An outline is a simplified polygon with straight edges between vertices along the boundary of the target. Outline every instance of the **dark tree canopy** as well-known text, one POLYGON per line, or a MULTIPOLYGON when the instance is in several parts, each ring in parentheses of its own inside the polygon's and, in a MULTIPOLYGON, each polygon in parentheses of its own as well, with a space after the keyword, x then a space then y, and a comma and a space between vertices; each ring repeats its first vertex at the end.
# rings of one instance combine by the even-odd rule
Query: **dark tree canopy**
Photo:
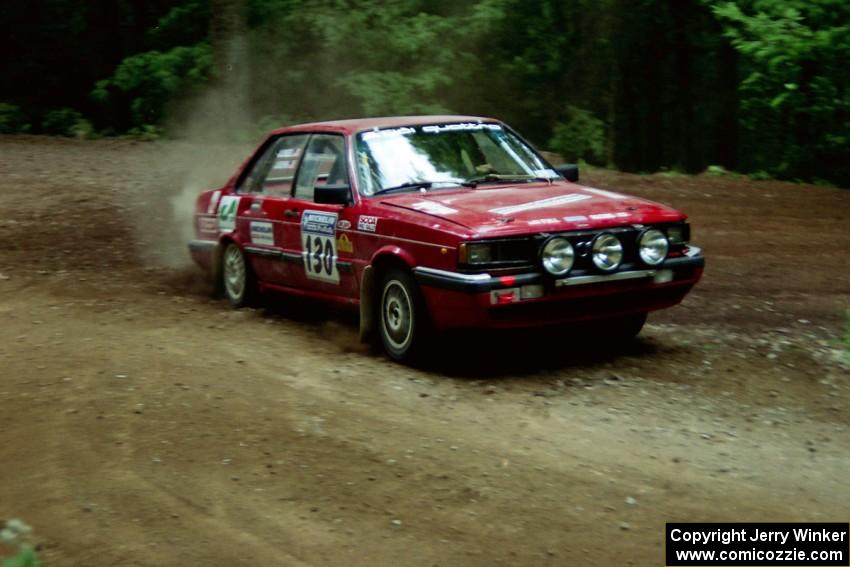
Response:
POLYGON ((35 0, 0 3, 0 30, 5 44, 0 64, 0 130, 54 133, 154 131, 169 127, 169 117, 210 88, 227 96, 221 111, 234 107, 262 127, 298 121, 362 115, 450 112, 492 115, 510 122, 540 146, 560 152, 566 157, 640 172, 671 168, 695 173, 711 165, 763 175, 850 184, 850 74, 845 70, 850 50, 850 5, 844 0, 479 0, 461 3, 442 0, 102 0, 35 0))

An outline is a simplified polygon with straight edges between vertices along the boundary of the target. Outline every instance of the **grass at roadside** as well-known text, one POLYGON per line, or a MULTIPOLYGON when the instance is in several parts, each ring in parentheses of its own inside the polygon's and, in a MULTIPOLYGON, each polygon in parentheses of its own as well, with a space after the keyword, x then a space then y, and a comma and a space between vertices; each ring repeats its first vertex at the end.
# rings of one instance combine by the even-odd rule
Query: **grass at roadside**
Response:
POLYGON ((16 550, 12 556, 8 557, 4 557, 0 556, 0 567, 41 567, 42 565, 38 558, 34 547, 31 541, 32 528, 19 519, 11 519, 6 522, 4 527, 0 532, 0 543, 16 550))

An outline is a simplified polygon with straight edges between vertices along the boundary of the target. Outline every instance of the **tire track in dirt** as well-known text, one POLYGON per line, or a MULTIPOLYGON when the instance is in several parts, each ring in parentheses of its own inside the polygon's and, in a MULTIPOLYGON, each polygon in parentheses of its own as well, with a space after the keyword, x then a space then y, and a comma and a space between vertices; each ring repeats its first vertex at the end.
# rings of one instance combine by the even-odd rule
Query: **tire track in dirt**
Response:
POLYGON ((150 259, 175 256, 169 212, 174 162, 159 159, 180 145, 64 141, 0 136, 0 191, 0 239, 15 246, 0 247, 0 462, 0 517, 19 516, 33 524, 49 565, 281 564, 290 565, 379 565, 654 564, 660 561, 664 521, 835 520, 850 507, 844 484, 850 459, 848 376, 835 341, 850 297, 850 243, 844 227, 849 195, 836 190, 725 178, 636 176, 590 171, 592 184, 665 201, 694 214, 695 238, 709 253, 707 277, 683 306, 654 316, 639 342, 612 353, 582 352, 563 358, 563 338, 460 336, 423 369, 398 366, 358 344, 351 318, 284 306, 260 311, 235 311, 208 299, 196 272, 150 264, 150 259), (834 253, 829 267, 809 248, 831 246, 834 253), (754 249, 746 240, 771 241, 770 249, 754 249))

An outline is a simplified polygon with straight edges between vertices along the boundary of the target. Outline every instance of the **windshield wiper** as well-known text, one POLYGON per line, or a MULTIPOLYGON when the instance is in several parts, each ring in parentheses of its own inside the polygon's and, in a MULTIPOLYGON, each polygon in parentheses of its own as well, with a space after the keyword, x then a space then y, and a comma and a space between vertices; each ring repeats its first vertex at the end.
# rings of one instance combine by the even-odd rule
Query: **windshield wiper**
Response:
POLYGON ((381 189, 373 193, 373 196, 377 195, 421 189, 430 189, 434 182, 429 181, 409 181, 396 186, 381 189))
POLYGON ((542 181, 551 182, 555 180, 556 178, 537 176, 505 175, 499 174, 489 174, 486 175, 465 180, 462 184, 463 186, 475 188, 482 183, 514 183, 519 182, 542 181))

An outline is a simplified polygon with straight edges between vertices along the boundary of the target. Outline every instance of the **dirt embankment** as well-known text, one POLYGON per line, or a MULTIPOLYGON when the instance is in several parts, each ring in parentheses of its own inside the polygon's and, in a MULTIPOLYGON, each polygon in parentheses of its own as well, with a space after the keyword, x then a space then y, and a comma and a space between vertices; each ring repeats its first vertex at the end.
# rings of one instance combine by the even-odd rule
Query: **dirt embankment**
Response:
POLYGON ((49 565, 656 565, 661 563, 664 521, 845 520, 850 503, 846 482, 850 450, 849 374, 838 362, 838 343, 850 297, 850 193, 835 189, 728 178, 588 173, 585 182, 666 202, 691 213, 695 239, 709 256, 705 280, 680 307, 653 315, 639 342, 612 353, 571 353, 550 336, 470 338, 468 345, 437 356, 427 368, 404 368, 359 345, 351 320, 332 314, 291 315, 284 309, 235 311, 207 297, 205 283, 186 265, 180 231, 172 221, 172 200, 200 174, 212 180, 229 172, 241 158, 227 150, 119 141, 84 142, 0 136, 0 361, 0 518, 20 517, 32 524, 49 565), (216 168, 200 167, 214 150, 216 168))

